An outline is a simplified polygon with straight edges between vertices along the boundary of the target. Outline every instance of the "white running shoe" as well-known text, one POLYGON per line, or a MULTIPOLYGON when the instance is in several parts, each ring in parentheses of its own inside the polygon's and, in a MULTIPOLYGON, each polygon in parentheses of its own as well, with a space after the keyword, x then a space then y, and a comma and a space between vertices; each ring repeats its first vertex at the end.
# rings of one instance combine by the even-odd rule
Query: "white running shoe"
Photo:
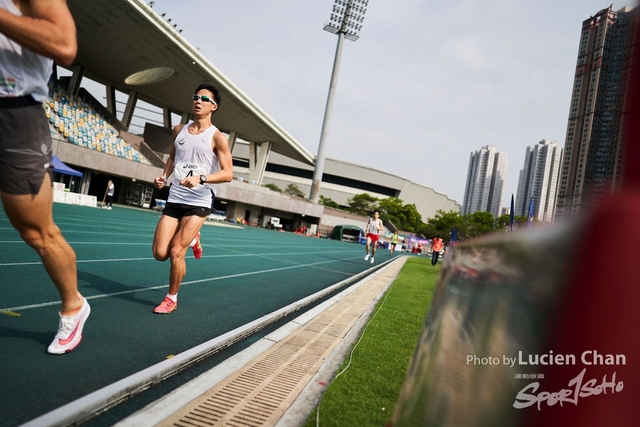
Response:
POLYGON ((368 253, 364 258, 365 262, 366 261, 369 259, 370 255, 368 253))
POLYGON ((82 333, 84 325, 91 311, 88 301, 83 296, 83 305, 81 309, 76 315, 70 316, 66 316, 60 315, 59 329, 53 341, 48 348, 48 352, 52 354, 63 354, 72 351, 80 342, 82 338, 82 333))
POLYGON ((374 257, 371 257, 370 263, 374 263, 374 257))

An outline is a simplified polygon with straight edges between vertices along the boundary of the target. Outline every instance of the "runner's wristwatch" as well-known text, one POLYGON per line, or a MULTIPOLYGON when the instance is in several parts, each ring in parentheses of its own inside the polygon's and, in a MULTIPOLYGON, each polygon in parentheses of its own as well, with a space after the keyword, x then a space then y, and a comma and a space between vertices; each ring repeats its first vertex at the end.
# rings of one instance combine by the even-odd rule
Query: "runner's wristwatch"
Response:
POLYGON ((200 184, 205 184, 207 180, 207 176, 205 175, 200 175, 200 184))

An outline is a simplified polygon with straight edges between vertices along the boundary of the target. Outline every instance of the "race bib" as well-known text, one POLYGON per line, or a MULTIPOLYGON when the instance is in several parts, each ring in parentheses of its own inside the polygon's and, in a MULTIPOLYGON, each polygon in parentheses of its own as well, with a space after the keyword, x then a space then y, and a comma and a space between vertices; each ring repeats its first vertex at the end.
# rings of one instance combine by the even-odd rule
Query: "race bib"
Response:
POLYGON ((174 169, 175 178, 178 183, 184 179, 188 177, 194 176, 207 175, 208 171, 205 165, 195 163, 181 162, 176 165, 174 169))

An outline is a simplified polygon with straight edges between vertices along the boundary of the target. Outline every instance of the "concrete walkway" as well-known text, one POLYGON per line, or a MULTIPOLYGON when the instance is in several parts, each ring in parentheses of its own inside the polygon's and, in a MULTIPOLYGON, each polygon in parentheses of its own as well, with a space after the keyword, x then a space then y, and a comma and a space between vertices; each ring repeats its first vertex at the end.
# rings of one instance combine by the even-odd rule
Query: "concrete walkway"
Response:
POLYGON ((256 426, 299 426, 304 423, 312 409, 316 407, 328 385, 365 326, 378 302, 393 283, 407 258, 399 257, 387 265, 334 297, 288 323, 238 354, 115 425, 121 427, 141 426, 229 426, 233 425, 256 426))

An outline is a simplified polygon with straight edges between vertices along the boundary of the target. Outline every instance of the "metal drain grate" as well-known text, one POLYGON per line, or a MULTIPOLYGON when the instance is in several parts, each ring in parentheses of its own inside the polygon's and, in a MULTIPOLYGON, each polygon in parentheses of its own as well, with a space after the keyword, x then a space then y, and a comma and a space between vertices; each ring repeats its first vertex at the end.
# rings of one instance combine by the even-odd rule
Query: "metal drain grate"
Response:
POLYGON ((296 331, 269 349, 157 426, 196 427, 226 426, 249 427, 261 427, 274 425, 332 352, 387 283, 390 276, 382 274, 375 277, 296 331))

